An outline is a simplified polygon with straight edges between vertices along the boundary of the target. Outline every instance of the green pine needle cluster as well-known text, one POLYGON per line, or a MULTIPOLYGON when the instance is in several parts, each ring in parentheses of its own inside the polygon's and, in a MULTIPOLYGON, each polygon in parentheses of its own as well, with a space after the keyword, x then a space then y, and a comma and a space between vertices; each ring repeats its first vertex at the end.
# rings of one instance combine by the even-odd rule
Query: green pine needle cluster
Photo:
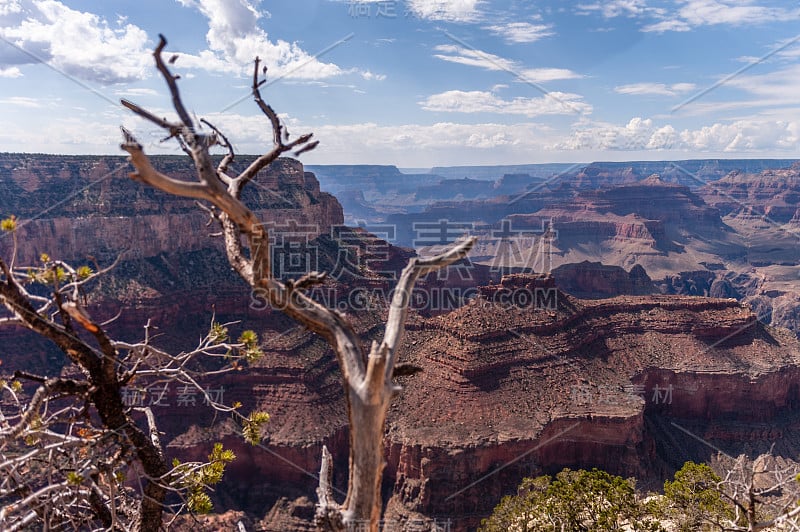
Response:
POLYGON ((248 363, 251 363, 263 356, 263 352, 260 348, 258 335, 252 330, 244 330, 241 334, 238 340, 240 344, 243 344, 243 349, 241 350, 245 357, 248 363))
POLYGON ((81 266, 77 268, 76 273, 79 279, 83 280, 87 278, 92 275, 93 271, 92 270, 89 266, 81 266))
POLYGON ((256 445, 260 443, 261 439, 261 427, 271 419, 267 412, 254 411, 243 421, 243 435, 246 441, 252 445, 256 445))
MULTIPOLYGON (((239 355, 244 357, 247 362, 251 363, 263 356, 263 352, 259 346, 259 338, 256 332, 252 330, 245 330, 240 335, 238 339, 239 346, 237 350, 239 355)), ((229 341, 230 337, 230 333, 227 327, 217 322, 212 322, 208 337, 210 344, 221 344, 229 341)), ((234 362, 234 368, 241 369, 236 361, 234 362)), ((232 354, 230 350, 228 355, 232 354)))
POLYGON ((223 325, 217 322, 213 322, 209 334, 209 339, 211 343, 217 344, 222 343, 227 341, 229 337, 229 333, 227 328, 223 325))
POLYGON ((17 221, 16 216, 12 215, 8 218, 4 219, 0 222, 0 230, 7 232, 14 232, 17 228, 17 221))
POLYGON ((187 506, 190 511, 197 514, 205 514, 211 512, 213 505, 207 491, 209 487, 219 483, 222 479, 226 465, 233 461, 236 457, 232 450, 224 449, 222 443, 215 443, 212 451, 208 456, 208 463, 195 470, 190 470, 189 464, 181 464, 178 459, 173 459, 173 466, 178 474, 182 473, 186 475, 181 481, 181 486, 187 490, 187 506))
POLYGON ((69 471, 66 476, 67 483, 74 486, 78 486, 83 483, 84 479, 81 475, 73 471, 69 471))

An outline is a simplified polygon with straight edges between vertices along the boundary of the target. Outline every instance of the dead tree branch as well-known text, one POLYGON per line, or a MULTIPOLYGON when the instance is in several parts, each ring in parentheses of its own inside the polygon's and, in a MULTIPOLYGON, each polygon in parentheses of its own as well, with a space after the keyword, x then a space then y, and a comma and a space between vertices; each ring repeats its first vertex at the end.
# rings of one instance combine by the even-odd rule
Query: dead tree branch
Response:
MULTIPOLYGON (((0 259, 0 310, 8 316, 0 318, 0 325, 17 324, 51 340, 82 373, 82 378, 45 377, 18 370, 13 377, 36 383, 36 390, 29 397, 22 382, 0 382, 0 466, 0 530, 40 528, 49 529, 95 529, 98 522, 107 530, 161 531, 168 492, 186 492, 175 467, 167 463, 158 434, 155 416, 146 408, 142 409, 147 427, 140 427, 132 405, 126 404, 123 390, 136 377, 138 387, 164 383, 180 383, 203 393, 209 407, 244 419, 233 407, 222 404, 201 386, 201 378, 234 370, 240 361, 249 361, 261 354, 254 333, 235 343, 228 340, 227 324, 211 323, 210 331, 195 349, 174 356, 150 345, 149 327, 145 327, 145 340, 137 345, 114 341, 81 303, 86 285, 109 268, 93 273, 86 267, 77 270, 66 263, 45 258, 42 265, 15 269, 0 259), (223 367, 207 372, 193 363, 200 357, 211 357, 227 361, 223 367), (119 476, 132 471, 141 483, 141 492, 132 495, 119 476), (49 290, 50 296, 33 295, 49 290)), ((206 464, 188 464, 196 469, 206 464)))
MULTIPOLYGON (((157 67, 167 83, 179 122, 173 123, 159 118, 130 102, 123 101, 124 106, 182 140, 191 154, 197 174, 197 180, 191 182, 176 180, 156 170, 132 134, 123 129, 124 143, 120 146, 128 153, 135 170, 131 177, 170 194, 207 201, 219 209, 229 262, 250 286, 264 292, 272 305, 326 339, 336 354, 343 376, 350 429, 350 472, 347 498, 340 506, 336 504, 325 487, 321 485, 317 520, 332 530, 343 530, 346 525, 356 520, 369 522, 371 531, 376 531, 381 510, 380 485, 384 464, 383 449, 384 425, 391 397, 400 390, 391 379, 414 284, 419 277, 449 265, 465 257, 474 244, 474 239, 465 240, 443 254, 427 259, 416 258, 404 269, 392 300, 383 341, 374 343, 368 355, 362 352, 358 335, 342 315, 319 304, 303 293, 302 289, 319 278, 316 272, 306 280, 295 283, 282 282, 272 276, 268 230, 240 200, 243 187, 283 153, 292 150, 300 153, 316 148, 310 133, 289 142, 284 140, 284 128, 277 114, 263 99, 260 92, 259 70, 260 60, 256 58, 253 72, 252 91, 255 103, 271 124, 273 146, 235 177, 226 175, 227 166, 234 156, 231 145, 218 129, 212 126, 214 139, 198 133, 185 109, 174 77, 160 56, 166 43, 162 35, 154 54, 157 67), (214 167, 209 150, 216 142, 229 150, 221 165, 214 167), (249 257, 242 248, 240 235, 245 235, 249 245, 249 257)), ((323 465, 330 472, 330 460, 323 455, 323 465)))

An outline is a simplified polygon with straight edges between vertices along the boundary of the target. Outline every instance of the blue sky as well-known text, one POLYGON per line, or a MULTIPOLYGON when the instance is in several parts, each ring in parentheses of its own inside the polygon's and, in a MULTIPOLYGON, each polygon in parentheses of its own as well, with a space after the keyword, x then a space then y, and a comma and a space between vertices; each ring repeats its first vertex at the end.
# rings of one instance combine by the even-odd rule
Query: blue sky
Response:
POLYGON ((160 142, 163 133, 135 118, 117 103, 126 97, 163 116, 173 115, 163 80, 155 74, 151 53, 160 33, 166 34, 186 106, 223 129, 240 153, 263 153, 271 136, 266 121, 247 95, 254 56, 260 55, 269 67, 264 96, 283 117, 293 135, 313 131, 321 146, 301 158, 308 164, 395 164, 403 168, 449 165, 723 157, 800 157, 800 3, 736 0, 481 1, 477 0, 294 0, 281 2, 250 0, 0 0, 0 151, 83 154, 92 153, 118 154, 120 123, 132 129, 151 153, 177 153, 177 146, 160 142))

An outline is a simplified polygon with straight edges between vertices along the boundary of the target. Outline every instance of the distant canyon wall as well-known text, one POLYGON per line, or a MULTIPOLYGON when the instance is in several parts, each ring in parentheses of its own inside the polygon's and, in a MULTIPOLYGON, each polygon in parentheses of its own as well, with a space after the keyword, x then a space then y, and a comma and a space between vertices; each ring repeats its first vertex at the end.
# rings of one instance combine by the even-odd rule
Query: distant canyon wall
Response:
MULTIPOLYGON (((211 248, 222 249, 222 239, 208 237, 216 228, 208 223, 209 217, 189 199, 172 197, 130 179, 127 175, 131 169, 123 158, 104 157, 35 156, 20 154, 0 154, 0 216, 15 215, 20 220, 18 264, 35 264, 42 252, 63 260, 86 261, 89 255, 101 261, 113 260, 120 252, 125 251, 127 260, 145 258, 172 251, 190 252, 211 248)), ((342 207, 334 197, 320 190, 319 183, 313 174, 305 171, 298 160, 280 159, 262 171, 242 198, 264 222, 286 227, 293 223, 311 239, 321 234, 330 234, 332 226, 343 224, 344 219, 342 207)), ((177 179, 194 180, 191 165, 184 157, 153 157, 154 166, 177 179)), ((0 254, 10 256, 10 238, 4 237, 0 242, 0 254)), ((249 161, 242 157, 241 166, 249 161)))

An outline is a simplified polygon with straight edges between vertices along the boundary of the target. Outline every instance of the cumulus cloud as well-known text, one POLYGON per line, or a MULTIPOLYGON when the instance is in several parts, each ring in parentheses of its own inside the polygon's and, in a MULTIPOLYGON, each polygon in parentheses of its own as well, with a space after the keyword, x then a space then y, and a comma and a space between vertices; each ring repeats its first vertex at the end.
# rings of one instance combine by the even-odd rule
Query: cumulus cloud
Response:
POLYGON ((0 36, 19 48, 6 47, 0 55, 0 66, 3 66, 4 77, 12 77, 20 72, 16 65, 45 62, 69 75, 85 80, 106 84, 129 82, 146 77, 151 65, 146 32, 140 28, 120 18, 113 24, 95 14, 74 10, 55 0, 17 0, 0 4, 0 36))
POLYGON ((645 82, 618 86, 614 88, 614 91, 620 94, 633 95, 652 95, 675 96, 695 89, 696 85, 692 83, 678 83, 669 85, 661 83, 652 83, 645 82))
POLYGON ((729 152, 755 152, 774 149, 789 150, 797 150, 800 145, 798 134, 800 130, 800 123, 791 121, 739 120, 729 124, 721 124, 717 123, 697 130, 686 130, 681 133, 681 141, 686 145, 699 150, 715 150, 729 152))
POLYGON ((532 24, 528 22, 510 22, 512 23, 497 24, 489 26, 485 28, 496 35, 503 37, 508 43, 531 43, 546 37, 554 35, 551 24, 532 24))
POLYGON ((455 45, 439 45, 434 48, 434 57, 446 61, 480 68, 491 71, 505 71, 513 74, 522 81, 533 82, 541 82, 582 78, 583 76, 568 69, 554 68, 525 68, 516 62, 494 54, 475 49, 471 49, 455 45))
POLYGON ((259 19, 268 17, 268 13, 258 11, 250 0, 178 0, 182 5, 199 10, 208 20, 209 29, 205 37, 209 48, 196 54, 180 53, 178 65, 182 67, 206 69, 212 71, 246 74, 251 71, 254 58, 258 56, 268 68, 270 78, 285 77, 295 79, 323 79, 340 75, 344 72, 338 65, 321 61, 304 50, 296 43, 291 43, 281 40, 271 41, 266 33, 258 24, 259 19))
POLYGON ((625 126, 599 122, 594 122, 576 129, 566 140, 555 144, 556 149, 577 150, 634 150, 657 149, 669 149, 674 146, 676 139, 674 128, 668 125, 660 128, 654 127, 652 119, 632 118, 625 126))
POLYGON ((22 73, 20 69, 15 66, 11 66, 13 67, 0 68, 0 78, 14 78, 21 77, 22 73))
MULTIPOLYGON (((523 161, 532 154, 592 152, 657 151, 673 151, 688 154, 717 153, 744 154, 774 154, 796 152, 800 147, 800 120, 742 120, 725 124, 719 123, 697 128, 680 130, 668 124, 656 124, 653 120, 637 117, 622 125, 589 121, 582 118, 573 132, 563 134, 555 132, 548 126, 530 121, 511 123, 484 122, 468 124, 445 121, 432 124, 407 123, 383 125, 371 122, 348 124, 305 124, 285 116, 289 128, 296 133, 311 131, 323 142, 310 156, 322 163, 336 163, 406 161, 410 152, 434 165, 446 160, 454 162, 497 160, 512 158, 523 161)), ((224 114, 207 116, 211 122, 220 127, 237 144, 236 149, 243 153, 260 152, 271 140, 260 116, 224 114)))
POLYGON ((4 0, 0 5, 0 16, 5 16, 10 14, 19 13, 22 9, 21 5, 20 0, 4 0))
POLYGON ((679 132, 670 124, 659 126, 655 125, 652 120, 634 117, 625 126, 599 122, 584 124, 574 130, 565 140, 555 143, 554 148, 568 150, 596 150, 629 151, 654 150, 687 150, 699 152, 757 153, 777 150, 796 151, 800 146, 800 122, 788 120, 761 120, 755 119, 739 120, 728 123, 717 123, 695 129, 685 129, 679 132))
POLYGON ((424 110, 442 112, 479 113, 510 114, 532 117, 543 115, 582 113, 591 113, 591 106, 584 102, 579 95, 559 92, 553 92, 541 97, 533 98, 518 97, 508 100, 501 98, 490 92, 480 91, 468 91, 452 90, 430 96, 419 103, 424 110))
MULTIPOLYGON (((301 133, 313 131, 316 138, 321 140, 320 146, 308 155, 325 162, 351 163, 361 161, 368 156, 372 162, 408 161, 409 153, 414 153, 416 158, 423 154, 433 163, 439 161, 444 157, 459 154, 462 161, 468 155, 468 151, 477 150, 483 153, 482 157, 512 150, 542 149, 546 128, 536 123, 524 122, 512 124, 492 123, 465 124, 450 122, 439 122, 432 124, 417 124, 411 123, 382 125, 372 122, 345 124, 304 124, 287 116, 286 121, 291 131, 301 133)), ((270 133, 264 126, 263 117, 225 114, 206 116, 212 123, 221 128, 236 145, 236 149, 243 153, 259 152, 271 142, 270 133)))

